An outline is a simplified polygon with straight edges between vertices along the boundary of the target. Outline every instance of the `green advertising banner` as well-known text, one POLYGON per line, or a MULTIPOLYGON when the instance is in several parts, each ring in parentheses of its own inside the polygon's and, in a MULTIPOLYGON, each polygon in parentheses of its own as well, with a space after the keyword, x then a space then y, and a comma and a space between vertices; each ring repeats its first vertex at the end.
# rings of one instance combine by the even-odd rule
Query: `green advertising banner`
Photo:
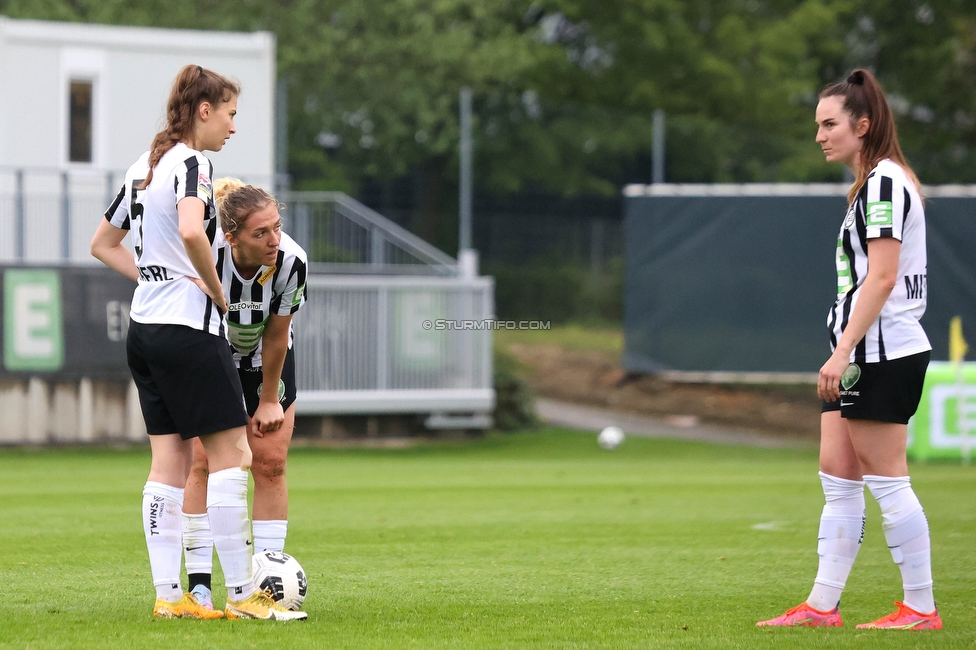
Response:
POLYGON ((3 344, 0 348, 0 379, 39 376, 55 380, 69 380, 85 377, 112 380, 126 380, 130 376, 126 361, 125 338, 129 321, 129 307, 135 283, 111 270, 100 267, 18 267, 0 266, 0 320, 3 324, 3 344))
POLYGON ((56 371, 62 368, 64 361, 64 345, 62 327, 62 302, 60 278, 57 270, 45 269, 6 269, 3 280, 4 308, 4 368, 9 371, 56 371))
POLYGON ((940 459, 959 460, 971 449, 976 456, 976 362, 958 364, 942 361, 933 361, 928 366, 922 398, 917 412, 909 423, 908 456, 914 460, 929 460, 940 459))

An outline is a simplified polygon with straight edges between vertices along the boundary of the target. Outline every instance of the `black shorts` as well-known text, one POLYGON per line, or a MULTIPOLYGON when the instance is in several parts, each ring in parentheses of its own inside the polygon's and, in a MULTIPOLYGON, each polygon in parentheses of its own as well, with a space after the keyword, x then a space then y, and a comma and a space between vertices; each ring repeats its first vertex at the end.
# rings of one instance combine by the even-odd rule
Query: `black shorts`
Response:
POLYGON ((130 320, 126 343, 128 365, 139 392, 140 402, 149 435, 179 433, 183 440, 246 425, 248 421, 242 398, 242 390, 229 343, 226 339, 187 326, 143 324, 130 320))
POLYGON ((840 411, 843 418, 859 419, 906 424, 916 411, 920 401, 926 371, 930 357, 930 351, 894 360, 874 363, 851 363, 841 381, 840 399, 832 402, 823 402, 822 412, 840 411))
MULTIPOLYGON (((294 350, 290 348, 286 354, 278 387, 278 398, 283 410, 287 410, 296 400, 297 396, 294 350)), ((257 408, 262 389, 263 377, 263 370, 260 366, 252 369, 239 369, 239 374, 243 389, 247 413, 252 417, 257 408)))

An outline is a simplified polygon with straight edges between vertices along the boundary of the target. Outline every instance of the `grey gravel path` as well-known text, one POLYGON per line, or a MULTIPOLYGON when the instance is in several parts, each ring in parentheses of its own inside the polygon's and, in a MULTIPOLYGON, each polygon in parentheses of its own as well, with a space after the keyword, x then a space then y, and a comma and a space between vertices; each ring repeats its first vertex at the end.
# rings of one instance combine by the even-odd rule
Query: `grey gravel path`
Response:
POLYGON ((780 437, 751 431, 700 424, 680 426, 659 419, 600 408, 546 399, 536 399, 536 413, 547 424, 585 431, 598 432, 609 425, 618 426, 628 435, 651 438, 663 438, 771 448, 816 448, 816 443, 789 437, 780 437))

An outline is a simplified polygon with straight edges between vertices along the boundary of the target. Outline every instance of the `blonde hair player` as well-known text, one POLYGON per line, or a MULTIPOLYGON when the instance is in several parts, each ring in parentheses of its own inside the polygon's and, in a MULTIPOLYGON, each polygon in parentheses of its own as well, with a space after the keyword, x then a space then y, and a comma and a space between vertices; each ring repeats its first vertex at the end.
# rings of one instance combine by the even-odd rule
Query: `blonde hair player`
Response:
POLYGON ((234 131, 239 85, 196 64, 181 68, 167 100, 166 127, 155 136, 150 148, 127 171, 123 187, 98 226, 91 245, 92 254, 108 266, 136 282, 126 343, 128 364, 138 391, 152 450, 151 468, 143 493, 143 521, 156 597, 152 615, 161 618, 249 618, 295 620, 306 615, 285 610, 252 586, 247 505, 247 473, 242 466, 247 416, 241 396, 241 387, 225 335, 227 306, 215 268, 217 226, 212 184, 213 167, 202 151, 219 151, 234 131), (207 495, 207 509, 229 596, 224 612, 203 606, 180 583, 182 503, 195 437, 208 451, 210 479, 207 495), (133 253, 121 245, 127 232, 131 238, 133 253))
MULTIPOLYGON (((253 519, 254 552, 283 551, 288 525, 288 495, 286 479, 286 459, 294 427, 296 390, 292 318, 306 300, 307 257, 305 251, 281 229, 280 205, 269 193, 238 180, 223 178, 213 184, 222 232, 216 267, 228 305, 228 322, 230 338, 250 420, 247 430, 248 443, 253 453, 251 471, 254 478, 253 519)), ((195 441, 193 463, 184 496, 184 545, 190 590, 200 602, 210 602, 213 538, 204 508, 208 479, 208 458, 204 446, 195 441)))
POLYGON ((839 601, 859 549, 865 529, 865 484, 880 506, 885 539, 902 576, 904 597, 893 613, 856 627, 897 630, 936 630, 943 626, 933 598, 929 528, 923 509, 911 486, 906 458, 907 424, 919 404, 931 347, 919 320, 926 307, 926 247, 924 210, 918 183, 899 146, 893 116, 880 86, 869 70, 855 69, 846 81, 823 88, 816 111, 817 139, 828 161, 843 163, 856 175, 836 247, 837 297, 827 319, 833 353, 819 371, 818 392, 824 403, 821 418, 820 476, 826 501, 820 521, 818 540, 819 568, 808 600, 773 619, 757 623, 761 626, 842 626, 839 601))

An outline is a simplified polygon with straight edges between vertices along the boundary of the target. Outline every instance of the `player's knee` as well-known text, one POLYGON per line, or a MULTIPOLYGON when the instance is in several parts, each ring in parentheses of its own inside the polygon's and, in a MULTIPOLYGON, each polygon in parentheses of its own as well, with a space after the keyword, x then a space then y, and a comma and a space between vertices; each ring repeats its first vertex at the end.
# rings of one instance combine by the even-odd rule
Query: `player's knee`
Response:
POLYGON ((208 464, 206 457, 202 458, 202 459, 195 455, 191 464, 189 474, 192 479, 208 480, 207 479, 209 475, 208 464))
POLYGON ((256 481, 261 480, 271 482, 277 481, 284 477, 286 470, 286 458, 285 454, 277 453, 265 453, 254 458, 251 470, 256 481))
POLYGON ((198 438, 193 443, 192 459, 190 465, 190 472, 194 475, 201 475, 205 478, 209 473, 208 467, 209 461, 206 451, 198 438))

